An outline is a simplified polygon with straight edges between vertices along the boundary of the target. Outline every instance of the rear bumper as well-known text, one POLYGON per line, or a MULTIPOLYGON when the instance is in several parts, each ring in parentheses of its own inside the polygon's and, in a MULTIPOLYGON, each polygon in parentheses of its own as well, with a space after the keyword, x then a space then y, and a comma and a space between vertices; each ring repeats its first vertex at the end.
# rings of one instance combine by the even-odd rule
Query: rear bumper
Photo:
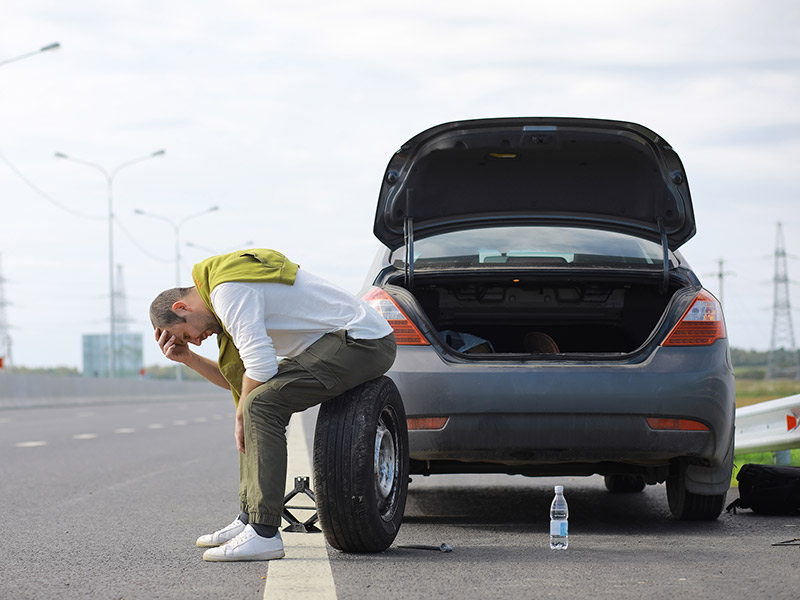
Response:
POLYGON ((714 468, 725 464, 732 439, 735 408, 734 380, 726 340, 706 348, 658 348, 646 361, 638 363, 579 362, 499 364, 486 362, 448 363, 430 347, 401 347, 389 376, 398 384, 408 417, 447 416, 449 421, 441 431, 409 431, 411 458, 415 461, 448 461, 516 466, 561 466, 564 472, 571 472, 569 465, 615 464, 650 467, 668 464, 675 457, 690 457, 695 464, 714 468), (655 431, 647 425, 646 417, 693 419, 706 425, 710 431, 655 431))
POLYGON ((620 462, 645 465, 662 464, 677 456, 713 457, 715 437, 710 431, 655 431, 649 428, 644 416, 574 415, 457 415, 450 417, 444 429, 436 431, 409 431, 411 458, 422 460, 458 460, 472 462, 502 463, 507 465, 550 464, 581 462, 620 462))

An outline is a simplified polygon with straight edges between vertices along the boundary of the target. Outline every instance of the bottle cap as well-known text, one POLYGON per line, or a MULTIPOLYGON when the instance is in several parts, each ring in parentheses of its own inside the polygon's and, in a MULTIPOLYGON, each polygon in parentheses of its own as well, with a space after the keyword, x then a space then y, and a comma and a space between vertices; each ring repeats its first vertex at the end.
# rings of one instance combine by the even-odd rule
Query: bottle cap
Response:
POLYGON ((559 485, 556 485, 555 488, 554 487, 556 493, 560 493, 559 492, 563 493, 563 486, 559 485))

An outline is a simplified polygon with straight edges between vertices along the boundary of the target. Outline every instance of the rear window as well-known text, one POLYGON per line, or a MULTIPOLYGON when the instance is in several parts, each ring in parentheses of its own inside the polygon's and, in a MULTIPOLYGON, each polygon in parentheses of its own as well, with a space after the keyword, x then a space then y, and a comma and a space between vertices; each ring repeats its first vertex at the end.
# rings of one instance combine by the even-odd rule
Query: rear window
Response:
MULTIPOLYGON (((660 245, 648 240, 609 231, 565 227, 520 226, 461 230, 414 241, 414 266, 415 270, 436 269, 525 267, 540 268, 600 268, 663 269, 663 251, 660 245)), ((399 268, 405 264, 405 248, 401 247, 392 253, 391 262, 399 268)))

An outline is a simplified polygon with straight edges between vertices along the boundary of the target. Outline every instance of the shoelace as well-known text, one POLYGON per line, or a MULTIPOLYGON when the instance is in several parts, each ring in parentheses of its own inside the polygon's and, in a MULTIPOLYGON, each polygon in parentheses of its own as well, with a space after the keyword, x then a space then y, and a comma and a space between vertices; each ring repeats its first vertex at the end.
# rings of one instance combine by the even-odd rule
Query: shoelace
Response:
POLYGON ((232 529, 240 527, 240 523, 238 520, 231 523, 227 526, 213 533, 212 537, 218 540, 220 538, 226 534, 232 529))
POLYGON ((257 535, 253 531, 249 531, 245 529, 236 536, 224 544, 222 545, 228 546, 232 546, 240 544, 245 542, 251 539, 257 535))
POLYGON ((237 520, 236 520, 218 532, 220 533, 224 533, 232 529, 237 528, 241 526, 241 522, 237 520))

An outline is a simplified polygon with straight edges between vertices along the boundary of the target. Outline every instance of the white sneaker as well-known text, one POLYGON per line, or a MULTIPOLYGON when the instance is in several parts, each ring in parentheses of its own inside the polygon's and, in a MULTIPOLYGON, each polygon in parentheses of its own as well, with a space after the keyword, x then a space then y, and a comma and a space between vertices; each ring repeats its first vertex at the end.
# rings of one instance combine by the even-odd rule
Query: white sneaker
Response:
POLYGON ((249 523, 240 534, 221 546, 206 550, 203 555, 204 561, 247 561, 270 560, 283 558, 285 554, 282 539, 279 531, 273 538, 266 538, 258 535, 249 523))
POLYGON ((206 534, 197 538, 196 544, 198 547, 209 548, 216 547, 228 542, 234 538, 244 530, 245 524, 237 517, 234 521, 225 527, 211 534, 206 534))

